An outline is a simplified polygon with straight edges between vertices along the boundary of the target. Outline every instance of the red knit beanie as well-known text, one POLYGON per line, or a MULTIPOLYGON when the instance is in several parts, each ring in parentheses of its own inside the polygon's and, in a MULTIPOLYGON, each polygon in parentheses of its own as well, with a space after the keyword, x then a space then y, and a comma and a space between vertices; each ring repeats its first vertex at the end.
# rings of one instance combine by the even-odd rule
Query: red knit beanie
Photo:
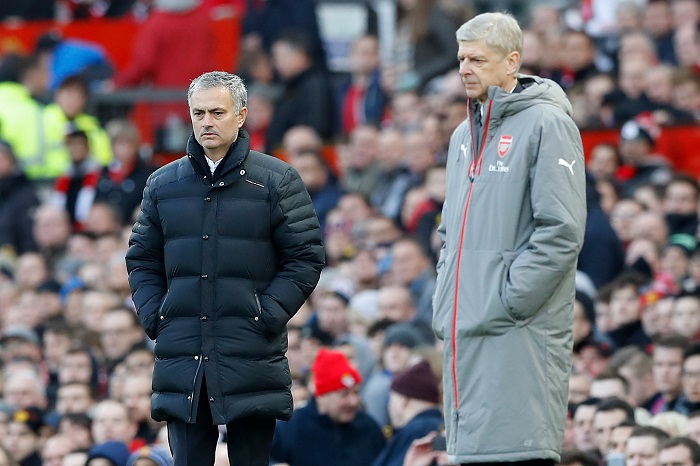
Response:
POLYGON ((409 398, 417 399, 433 403, 440 403, 439 381, 426 359, 422 361, 394 375, 391 385, 391 390, 409 398))
POLYGON ((333 350, 321 349, 312 367, 312 373, 314 378, 315 390, 315 395, 320 396, 330 392, 351 388, 362 381, 361 375, 350 363, 346 357, 342 352, 333 350))

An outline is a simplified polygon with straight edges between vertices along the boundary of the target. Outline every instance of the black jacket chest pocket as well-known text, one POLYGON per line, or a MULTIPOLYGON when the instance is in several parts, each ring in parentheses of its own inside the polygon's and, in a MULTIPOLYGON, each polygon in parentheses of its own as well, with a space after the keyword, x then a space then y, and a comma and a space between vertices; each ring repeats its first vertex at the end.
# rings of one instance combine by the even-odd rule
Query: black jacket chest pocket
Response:
POLYGON ((265 199, 256 199, 236 197, 222 197, 219 202, 217 213, 217 228, 220 235, 241 238, 250 238, 262 240, 270 238, 271 232, 270 220, 271 219, 269 202, 265 199))

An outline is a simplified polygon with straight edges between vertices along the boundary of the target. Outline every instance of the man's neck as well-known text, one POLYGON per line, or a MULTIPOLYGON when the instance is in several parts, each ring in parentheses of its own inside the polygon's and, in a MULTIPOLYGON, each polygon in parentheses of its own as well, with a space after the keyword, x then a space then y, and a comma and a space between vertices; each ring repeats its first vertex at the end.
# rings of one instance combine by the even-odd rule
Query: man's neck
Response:
MULTIPOLYGON (((510 80, 500 87, 504 90, 509 93, 513 93, 513 92, 517 86, 518 82, 517 77, 513 75, 512 80, 510 80)), ((483 105, 485 104, 487 99, 488 99, 488 93, 483 99, 479 99, 479 102, 483 105)))

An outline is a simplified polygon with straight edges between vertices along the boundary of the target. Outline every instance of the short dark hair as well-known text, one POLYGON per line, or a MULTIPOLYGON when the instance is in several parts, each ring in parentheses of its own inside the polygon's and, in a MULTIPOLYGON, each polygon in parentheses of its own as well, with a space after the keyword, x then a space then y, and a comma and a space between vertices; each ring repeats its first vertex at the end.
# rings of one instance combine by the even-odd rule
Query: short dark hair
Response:
POLYGON ((598 466, 598 461, 590 454, 580 450, 565 450, 561 452, 561 459, 559 463, 564 466, 573 465, 579 464, 583 466, 598 466))
POLYGON ((675 437, 664 440, 659 447, 659 451, 666 449, 672 448, 678 446, 685 446, 690 452, 691 458, 694 465, 700 464, 700 445, 693 440, 687 437, 675 437))
POLYGON ((602 401, 598 398, 591 397, 586 399, 581 402, 574 405, 571 410, 571 414, 572 418, 575 416, 576 412, 580 407, 585 406, 592 406, 597 408, 597 405, 602 401))
POLYGON ((678 349, 680 349, 684 355, 690 343, 690 341, 686 337, 679 335, 669 335, 660 338, 654 341, 654 348, 660 347, 678 349))
POLYGON ((627 394, 629 393, 629 382, 617 372, 611 369, 606 369, 597 374, 593 380, 594 381, 613 380, 617 380, 621 382, 623 387, 624 392, 627 394))
POLYGON ((683 362, 684 362, 689 358, 695 356, 700 356, 700 343, 694 343, 688 347, 684 353, 683 358, 683 362))
POLYGON ((617 398, 613 397, 601 401, 597 406, 597 412, 605 412, 617 410, 621 410, 625 412, 626 416, 625 421, 634 421, 634 410, 632 406, 624 400, 617 398))
POLYGON ((647 425, 643 426, 638 426, 633 429, 631 435, 630 433, 630 438, 637 437, 652 437, 656 439, 658 444, 657 451, 660 451, 660 447, 661 443, 670 437, 669 434, 659 428, 652 426, 647 425))

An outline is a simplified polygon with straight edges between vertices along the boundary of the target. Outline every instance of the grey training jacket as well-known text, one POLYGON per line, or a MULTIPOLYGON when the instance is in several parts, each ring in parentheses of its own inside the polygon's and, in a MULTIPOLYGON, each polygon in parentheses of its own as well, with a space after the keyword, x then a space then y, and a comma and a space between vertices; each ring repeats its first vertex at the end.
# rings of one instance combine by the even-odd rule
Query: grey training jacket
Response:
POLYGON ((447 170, 447 196, 438 230, 444 242, 438 263, 438 281, 433 301, 434 311, 433 328, 438 337, 445 340, 444 400, 450 462, 502 462, 544 458, 559 460, 566 414, 568 381, 571 363, 574 281, 577 258, 583 242, 586 211, 583 149, 580 134, 571 116, 571 107, 560 87, 550 80, 520 74, 519 79, 525 90, 512 95, 492 85, 484 111, 484 137, 481 157, 474 155, 470 117, 455 130, 450 142, 447 170))

